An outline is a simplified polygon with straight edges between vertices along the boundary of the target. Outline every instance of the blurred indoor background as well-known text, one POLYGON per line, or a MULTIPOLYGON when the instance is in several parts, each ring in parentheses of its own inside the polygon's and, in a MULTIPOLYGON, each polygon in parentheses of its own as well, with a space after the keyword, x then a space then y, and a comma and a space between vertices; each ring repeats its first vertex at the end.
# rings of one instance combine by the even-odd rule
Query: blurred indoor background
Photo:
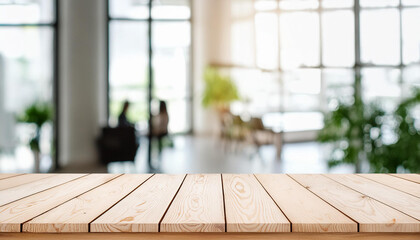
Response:
POLYGON ((420 0, 88 0, 0 0, 0 172, 85 172, 140 173, 149 172, 172 173, 297 173, 420 172, 420 93, 416 88, 420 83, 420 0), (121 126, 121 112, 129 125, 121 126), (162 121, 162 112, 170 121, 162 121), (129 103, 125 113, 123 107, 125 102, 129 103))

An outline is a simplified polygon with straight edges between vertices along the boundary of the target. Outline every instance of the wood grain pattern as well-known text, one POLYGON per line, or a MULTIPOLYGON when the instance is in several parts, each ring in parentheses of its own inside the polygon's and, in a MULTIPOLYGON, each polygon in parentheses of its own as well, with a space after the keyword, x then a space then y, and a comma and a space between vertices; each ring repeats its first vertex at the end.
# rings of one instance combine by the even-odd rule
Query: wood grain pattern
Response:
POLYGON ((55 187, 16 201, 0 207, 0 232, 17 232, 21 231, 21 224, 49 210, 58 206, 63 203, 112 179, 120 175, 112 174, 95 174, 93 175, 88 175, 55 187))
POLYGON ((9 178, 21 175, 24 175, 22 174, 18 174, 10 173, 12 174, 3 173, 1 174, 0 175, 0 180, 3 179, 9 178))
POLYGON ((404 214, 376 200, 371 198, 326 177, 321 175, 309 175, 291 174, 290 176, 309 190, 339 210, 354 220, 359 223, 359 232, 420 232, 420 222, 415 219, 404 214))
POLYGON ((292 224, 292 232, 357 232, 357 223, 356 223, 321 199, 303 187, 287 175, 273 174, 258 174, 256 176, 265 188, 285 214, 292 224))
POLYGON ((27 232, 89 232, 89 223, 99 216, 145 181, 153 175, 149 174, 140 174, 136 175, 128 174, 119 177, 108 182, 65 203, 39 216, 24 224, 22 231, 27 232))
POLYGON ((398 190, 412 195, 418 197, 420 197, 420 185, 416 183, 400 178, 397 178, 390 175, 384 174, 359 174, 359 176, 367 178, 374 181, 388 186, 398 190))
POLYGON ((26 184, 7 189, 0 191, 0 206, 4 205, 17 200, 31 195, 45 190, 76 179, 86 175, 87 174, 61 174, 59 175, 43 179, 26 184))
POLYGON ((329 174, 326 176, 361 193, 365 195, 375 199, 419 220, 420 220, 420 199, 411 195, 368 179, 352 174, 329 174))
POLYGON ((159 223, 173 198, 178 190, 185 176, 186 175, 167 175, 157 174, 152 177, 137 189, 120 202, 110 209, 100 217, 91 223, 91 232, 158 232, 159 228, 159 223))
POLYGON ((173 201, 161 223, 160 230, 162 232, 224 232, 225 230, 224 207, 222 191, 221 174, 193 174, 187 176, 177 195, 173 201))
POLYGON ((56 176, 56 174, 23 174, 25 175, 20 175, 10 178, 8 178, 0 180, 0 191, 3 190, 15 187, 21 185, 37 181, 38 180, 54 176, 56 176))
POLYGON ((391 175, 396 177, 405 179, 413 182, 418 183, 420 184, 420 175, 418 174, 391 174, 391 175))
POLYGON ((252 174, 222 174, 226 216, 226 232, 290 232, 290 223, 271 198, 252 174))
POLYGON ((0 239, 15 240, 25 240, 29 239, 34 240, 73 240, 77 239, 84 240, 137 240, 141 239, 152 240, 195 240, 199 239, 206 240, 235 240, 239 239, 246 240, 262 239, 271 240, 339 240, 343 239, 348 240, 419 240, 419 233, 321 233, 262 233, 264 234, 258 233, 136 233, 80 233, 76 234, 66 233, 59 234, 37 233, 0 233, 0 239))

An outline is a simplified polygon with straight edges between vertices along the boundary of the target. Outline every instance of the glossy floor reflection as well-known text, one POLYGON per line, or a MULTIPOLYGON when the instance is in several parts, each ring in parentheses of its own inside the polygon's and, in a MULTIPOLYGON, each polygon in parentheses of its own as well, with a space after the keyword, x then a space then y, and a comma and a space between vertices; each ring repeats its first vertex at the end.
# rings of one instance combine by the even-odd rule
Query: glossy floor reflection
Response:
POLYGON ((249 145, 242 145, 235 147, 226 147, 219 142, 217 138, 184 136, 176 136, 172 138, 174 145, 172 148, 165 148, 161 154, 160 161, 156 150, 153 155, 153 163, 156 169, 150 170, 147 163, 147 141, 146 139, 141 142, 136 161, 132 162, 112 163, 108 165, 108 172, 115 173, 140 173, 149 172, 172 173, 325 173, 329 172, 334 173, 352 173, 354 169, 350 166, 342 166, 331 169, 328 169, 326 160, 327 149, 323 146, 316 142, 294 143, 285 144, 283 148, 281 161, 275 158, 275 148, 272 146, 265 146, 261 148, 259 154, 256 153, 256 148, 249 145))
MULTIPOLYGON (((98 173, 102 172, 119 173, 146 173, 150 172, 167 173, 286 173, 353 173, 353 168, 350 166, 340 166, 332 169, 328 169, 326 159, 329 152, 325 146, 315 142, 293 143, 288 143, 283 146, 281 160, 276 159, 275 154, 275 148, 272 146, 265 146, 261 148, 258 154, 255 147, 247 144, 237 145, 234 146, 221 144, 217 138, 206 137, 188 136, 172 136, 173 147, 165 147, 160 158, 156 148, 153 154, 153 165, 157 167, 151 170, 148 166, 147 161, 147 139, 141 139, 140 145, 135 162, 120 162, 112 163, 107 166, 98 164, 86 166, 79 166, 65 167, 59 170, 60 173, 98 173)), ((0 157, 0 172, 19 173, 29 173, 33 171, 33 158, 30 151, 24 149, 17 152, 22 154, 9 155, 3 153, 0 157)), ((41 172, 48 172, 52 164, 51 158, 45 156, 41 162, 41 172)))

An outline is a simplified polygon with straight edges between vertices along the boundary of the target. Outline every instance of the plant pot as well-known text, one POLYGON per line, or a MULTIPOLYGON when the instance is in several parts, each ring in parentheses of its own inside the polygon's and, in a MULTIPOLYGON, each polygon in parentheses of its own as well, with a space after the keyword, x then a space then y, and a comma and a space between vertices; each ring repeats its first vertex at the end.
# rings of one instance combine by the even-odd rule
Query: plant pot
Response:
POLYGON ((40 167, 41 153, 39 151, 33 150, 32 153, 33 151, 34 159, 34 168, 33 172, 38 173, 40 173, 40 167))

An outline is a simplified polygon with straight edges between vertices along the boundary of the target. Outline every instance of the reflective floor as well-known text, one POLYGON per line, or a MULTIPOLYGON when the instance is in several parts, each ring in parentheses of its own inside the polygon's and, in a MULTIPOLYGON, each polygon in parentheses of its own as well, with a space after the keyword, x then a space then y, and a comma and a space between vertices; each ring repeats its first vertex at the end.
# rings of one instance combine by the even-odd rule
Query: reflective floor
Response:
MULTIPOLYGON (((258 153, 255 146, 243 144, 242 145, 222 144, 217 138, 184 136, 172 137, 173 147, 166 147, 159 158, 156 148, 154 149, 153 156, 154 161, 152 163, 157 169, 150 172, 173 173, 325 173, 329 172, 334 173, 352 173, 354 169, 350 166, 342 166, 332 169, 328 169, 326 160, 327 149, 323 146, 315 142, 295 143, 284 144, 281 160, 276 159, 274 146, 267 146, 261 147, 258 153)), ((140 173, 150 171, 147 162, 147 142, 143 141, 138 152, 136 162, 113 163, 108 165, 108 171, 114 173, 140 173)))
MULTIPOLYGON (((98 165, 68 168, 61 169, 60 172, 99 172, 122 173, 144 173, 148 172, 171 173, 329 173, 353 173, 353 167, 349 166, 340 166, 329 170, 326 161, 328 151, 325 146, 315 142, 293 143, 288 143, 283 146, 281 159, 276 159, 274 146, 262 146, 258 152, 256 147, 248 144, 222 144, 218 139, 209 137, 183 136, 172 136, 172 146, 166 146, 163 150, 161 155, 158 154, 157 147, 153 144, 153 163, 154 169, 150 169, 147 163, 147 152, 148 144, 147 139, 141 139, 140 145, 135 162, 122 162, 112 163, 107 166, 98 165)), ((29 150, 21 149, 21 154, 15 155, 10 155, 4 154, 0 155, 0 172, 33 172, 33 159, 29 150)), ((52 162, 49 157, 44 157, 41 162, 41 171, 46 173, 51 166, 52 162)))

